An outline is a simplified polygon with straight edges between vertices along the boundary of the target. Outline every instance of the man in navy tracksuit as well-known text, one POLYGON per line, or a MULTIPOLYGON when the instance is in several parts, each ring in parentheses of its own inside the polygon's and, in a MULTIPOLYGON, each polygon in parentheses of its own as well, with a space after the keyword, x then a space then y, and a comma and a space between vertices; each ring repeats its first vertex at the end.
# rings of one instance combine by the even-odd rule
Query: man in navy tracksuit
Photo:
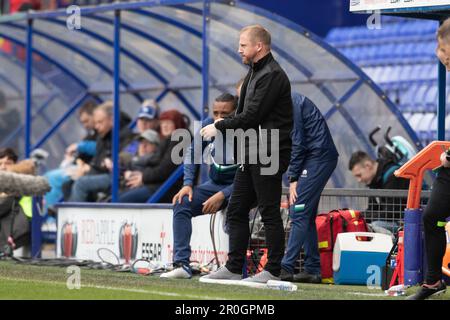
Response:
MULTIPOLYGON (((209 152, 212 162, 209 172, 209 180, 199 186, 193 187, 200 165, 194 162, 194 144, 192 143, 185 157, 184 170, 184 187, 173 197, 174 211, 173 223, 174 249, 174 258, 173 256, 174 269, 161 275, 162 278, 191 278, 192 274, 189 264, 191 255, 190 240, 192 232, 192 228, 191 219, 202 214, 214 213, 226 207, 233 188, 233 182, 237 167, 233 159, 228 157, 233 156, 233 151, 232 147, 227 153, 226 145, 223 146, 222 159, 216 149, 219 145, 215 146, 214 139, 211 141, 202 141, 202 156, 205 150, 209 152), (226 163, 233 163, 229 165, 226 163)), ((234 113, 237 106, 237 98, 230 94, 225 93, 216 98, 213 107, 213 118, 208 118, 202 123, 202 127, 214 123, 215 120, 229 116, 234 113)), ((201 139, 197 135, 196 138, 201 139)))
POLYGON ((292 139, 292 150, 288 173, 290 184, 290 196, 289 194, 291 227, 287 248, 281 264, 282 270, 280 277, 283 280, 304 282, 321 283, 320 257, 318 249, 318 244, 315 220, 321 193, 337 164, 338 154, 328 127, 324 118, 319 110, 312 101, 306 97, 293 93, 293 109, 294 127, 291 135, 292 139), (305 271, 294 277, 294 271, 295 263, 299 258, 302 247, 305 251, 305 271))

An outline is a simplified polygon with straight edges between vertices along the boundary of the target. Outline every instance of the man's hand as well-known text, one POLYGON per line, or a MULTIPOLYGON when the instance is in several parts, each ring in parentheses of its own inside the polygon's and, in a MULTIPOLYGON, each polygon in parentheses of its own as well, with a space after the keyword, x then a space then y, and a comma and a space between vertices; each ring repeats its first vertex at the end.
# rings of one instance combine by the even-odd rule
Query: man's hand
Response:
POLYGON ((125 180, 129 180, 133 173, 133 171, 128 170, 124 172, 124 178, 125 180))
POLYGON ((139 187, 143 185, 143 176, 142 172, 137 171, 133 171, 135 172, 132 172, 128 179, 126 183, 127 187, 131 188, 131 189, 139 187))
POLYGON ((113 168, 113 163, 111 159, 109 158, 105 158, 103 162, 103 164, 108 171, 112 172, 113 168))
POLYGON ((216 129, 214 124, 210 124, 201 129, 200 132, 201 136, 205 138, 206 140, 210 140, 217 135, 217 129, 216 129))
POLYGON ((73 156, 77 150, 78 144, 76 143, 74 143, 70 145, 66 148, 66 151, 65 151, 67 155, 73 156))
POLYGON ((193 190, 191 186, 185 185, 187 186, 183 186, 178 193, 174 196, 172 200, 172 204, 175 205, 176 203, 177 202, 182 203, 182 200, 185 195, 188 195, 189 202, 192 202, 193 190))
POLYGON ((293 205, 295 202, 297 198, 297 182, 292 182, 290 183, 289 192, 289 205, 293 205))
POLYGON ((442 166, 447 168, 450 167, 450 163, 448 160, 447 162, 446 156, 447 156, 446 152, 443 152, 440 157, 440 159, 442 166))
POLYGON ((211 214, 215 213, 219 210, 223 203, 225 199, 225 194, 221 191, 219 191, 208 199, 208 200, 203 203, 203 207, 202 212, 205 214, 211 214))

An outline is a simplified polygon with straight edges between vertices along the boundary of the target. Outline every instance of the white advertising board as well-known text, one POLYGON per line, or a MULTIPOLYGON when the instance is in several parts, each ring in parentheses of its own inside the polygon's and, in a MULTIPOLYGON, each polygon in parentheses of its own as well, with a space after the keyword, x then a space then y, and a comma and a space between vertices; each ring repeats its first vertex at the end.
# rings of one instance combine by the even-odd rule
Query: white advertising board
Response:
POLYGON ((450 5, 450 0, 350 0, 350 12, 363 11, 369 11, 389 9, 414 8, 441 6, 450 5))
MULTIPOLYGON (((173 213, 172 209, 150 208, 141 209, 133 208, 114 208, 60 207, 58 211, 58 225, 57 256, 100 261, 97 253, 98 249, 103 248, 111 250, 121 259, 121 263, 143 258, 148 260, 169 263, 173 262, 173 240, 172 223, 173 213)), ((215 257, 210 232, 210 221, 211 215, 203 215, 192 219, 191 256, 191 261, 197 261, 203 264, 208 263, 215 257)), ((228 236, 223 230, 224 218, 222 214, 218 213, 215 221, 214 230, 216 245, 219 261, 222 263, 226 262, 228 251, 228 236)))

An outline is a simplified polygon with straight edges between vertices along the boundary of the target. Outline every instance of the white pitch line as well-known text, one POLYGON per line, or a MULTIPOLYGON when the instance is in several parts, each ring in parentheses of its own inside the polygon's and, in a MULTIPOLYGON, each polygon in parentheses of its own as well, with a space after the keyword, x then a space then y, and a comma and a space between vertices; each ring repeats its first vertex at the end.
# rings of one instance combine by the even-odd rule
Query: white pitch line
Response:
MULTIPOLYGON (((214 297, 199 295, 183 294, 167 292, 163 292, 151 290, 140 289, 136 289, 117 287, 104 286, 92 285, 81 285, 81 288, 88 288, 101 289, 115 291, 120 291, 136 293, 150 294, 163 296, 176 297, 197 299, 208 300, 228 300, 228 298, 220 297, 214 297)), ((21 279, 5 277, 0 277, 0 279, 23 282, 28 282, 28 283, 32 282, 36 283, 49 284, 60 285, 65 286, 66 284, 61 282, 41 280, 21 279)))

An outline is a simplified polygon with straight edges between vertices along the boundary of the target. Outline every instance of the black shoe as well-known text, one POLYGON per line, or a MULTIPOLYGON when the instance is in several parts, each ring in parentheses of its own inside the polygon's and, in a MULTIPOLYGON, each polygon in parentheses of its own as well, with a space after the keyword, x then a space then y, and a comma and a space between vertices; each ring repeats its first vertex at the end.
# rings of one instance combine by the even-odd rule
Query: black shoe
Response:
POLYGON ((322 281, 321 275, 319 274, 316 275, 307 273, 308 272, 300 272, 294 276, 294 281, 296 282, 303 283, 307 283, 320 284, 322 281))
POLYGON ((289 272, 282 268, 280 274, 280 280, 285 281, 293 281, 294 279, 294 274, 289 272))
POLYGON ((424 300, 432 296, 442 294, 446 292, 446 285, 444 281, 440 281, 440 282, 439 286, 435 288, 431 288, 423 286, 413 295, 408 297, 407 300, 424 300))

